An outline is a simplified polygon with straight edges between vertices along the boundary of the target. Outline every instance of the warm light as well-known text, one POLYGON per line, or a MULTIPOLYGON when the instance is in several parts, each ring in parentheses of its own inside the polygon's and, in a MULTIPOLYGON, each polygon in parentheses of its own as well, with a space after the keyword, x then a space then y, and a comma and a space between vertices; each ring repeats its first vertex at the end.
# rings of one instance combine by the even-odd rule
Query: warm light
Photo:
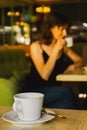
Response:
POLYGON ((20 22, 20 25, 23 26, 25 25, 25 22, 20 22))
POLYGON ((19 16, 20 14, 20 12, 15 12, 15 16, 19 16))
POLYGON ((43 6, 43 4, 41 7, 37 7, 36 10, 36 12, 41 13, 47 13, 51 12, 51 8, 47 6, 43 6))
POLYGON ((13 14, 9 11, 8 13, 7 11, 7 15, 10 16, 13 14))
POLYGON ((20 14, 20 12, 12 12, 11 11, 7 12, 7 15, 10 16, 19 16, 20 14))
POLYGON ((16 23, 16 25, 19 25, 20 24, 18 20, 16 23))

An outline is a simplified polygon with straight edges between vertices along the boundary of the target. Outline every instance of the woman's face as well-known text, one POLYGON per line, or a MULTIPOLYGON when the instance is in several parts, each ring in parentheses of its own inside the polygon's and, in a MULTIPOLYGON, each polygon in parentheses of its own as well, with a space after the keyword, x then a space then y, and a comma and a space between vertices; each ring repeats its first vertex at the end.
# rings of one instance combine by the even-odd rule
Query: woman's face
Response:
POLYGON ((51 30, 52 34, 55 40, 56 38, 56 40, 66 37, 67 33, 67 26, 56 26, 58 25, 54 26, 51 30))

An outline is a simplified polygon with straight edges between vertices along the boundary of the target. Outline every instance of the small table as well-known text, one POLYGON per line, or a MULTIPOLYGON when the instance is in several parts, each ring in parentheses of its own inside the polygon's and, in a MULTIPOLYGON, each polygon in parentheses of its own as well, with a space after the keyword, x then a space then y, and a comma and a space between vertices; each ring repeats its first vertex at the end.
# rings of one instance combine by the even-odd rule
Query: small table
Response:
POLYGON ((85 99, 87 96, 87 89, 86 91, 87 83, 87 69, 86 71, 82 68, 78 68, 73 71, 68 71, 62 74, 58 74, 56 77, 56 81, 62 81, 63 82, 63 86, 71 86, 76 96, 77 98, 78 96, 78 100, 80 105, 79 104, 80 109, 87 109, 87 104, 86 106, 87 102, 86 103, 85 99))
POLYGON ((58 81, 71 82, 87 82, 87 71, 84 71, 83 68, 79 68, 77 69, 73 70, 75 71, 68 71, 62 74, 58 74, 56 77, 57 82, 58 81))
POLYGON ((16 125, 3 120, 2 117, 2 115, 6 112, 10 111, 13 109, 10 107, 0 106, 0 130, 86 130, 87 128, 87 111, 85 110, 77 110, 61 109, 50 109, 56 112, 58 114, 64 115, 67 119, 63 119, 56 117, 52 120, 48 122, 42 124, 32 125, 16 125))

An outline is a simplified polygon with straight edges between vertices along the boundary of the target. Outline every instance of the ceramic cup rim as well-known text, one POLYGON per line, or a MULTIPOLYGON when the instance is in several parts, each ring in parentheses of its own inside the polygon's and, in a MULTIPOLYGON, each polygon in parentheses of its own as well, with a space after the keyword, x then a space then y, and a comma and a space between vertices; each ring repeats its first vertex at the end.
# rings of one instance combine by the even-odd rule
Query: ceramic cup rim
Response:
POLYGON ((25 99, 23 100, 28 99, 39 99, 44 97, 44 94, 43 93, 35 92, 26 92, 24 93, 18 93, 14 95, 14 98, 22 100, 25 99), (35 96, 35 97, 34 98, 34 96, 35 96))

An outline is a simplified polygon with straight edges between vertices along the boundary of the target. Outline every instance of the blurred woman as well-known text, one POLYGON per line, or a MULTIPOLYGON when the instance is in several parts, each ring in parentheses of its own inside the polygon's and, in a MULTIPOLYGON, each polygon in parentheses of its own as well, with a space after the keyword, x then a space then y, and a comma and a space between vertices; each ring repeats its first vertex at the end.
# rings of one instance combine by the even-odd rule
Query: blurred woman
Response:
POLYGON ((45 107, 63 108, 76 109, 77 104, 75 96, 73 93, 73 92, 70 87, 66 87, 62 86, 61 82, 56 81, 56 75, 57 75, 64 72, 67 68, 67 70, 72 70, 83 65, 83 61, 82 57, 81 57, 68 47, 65 45, 67 44, 65 38, 67 35, 67 30, 69 26, 68 20, 64 15, 57 12, 51 12, 53 13, 46 14, 46 15, 44 18, 43 23, 41 27, 40 34, 37 41, 33 42, 30 47, 30 52, 32 63, 31 69, 31 73, 27 76, 25 81, 24 84, 24 90, 22 91, 27 91, 41 92, 45 94, 44 108, 45 107))

